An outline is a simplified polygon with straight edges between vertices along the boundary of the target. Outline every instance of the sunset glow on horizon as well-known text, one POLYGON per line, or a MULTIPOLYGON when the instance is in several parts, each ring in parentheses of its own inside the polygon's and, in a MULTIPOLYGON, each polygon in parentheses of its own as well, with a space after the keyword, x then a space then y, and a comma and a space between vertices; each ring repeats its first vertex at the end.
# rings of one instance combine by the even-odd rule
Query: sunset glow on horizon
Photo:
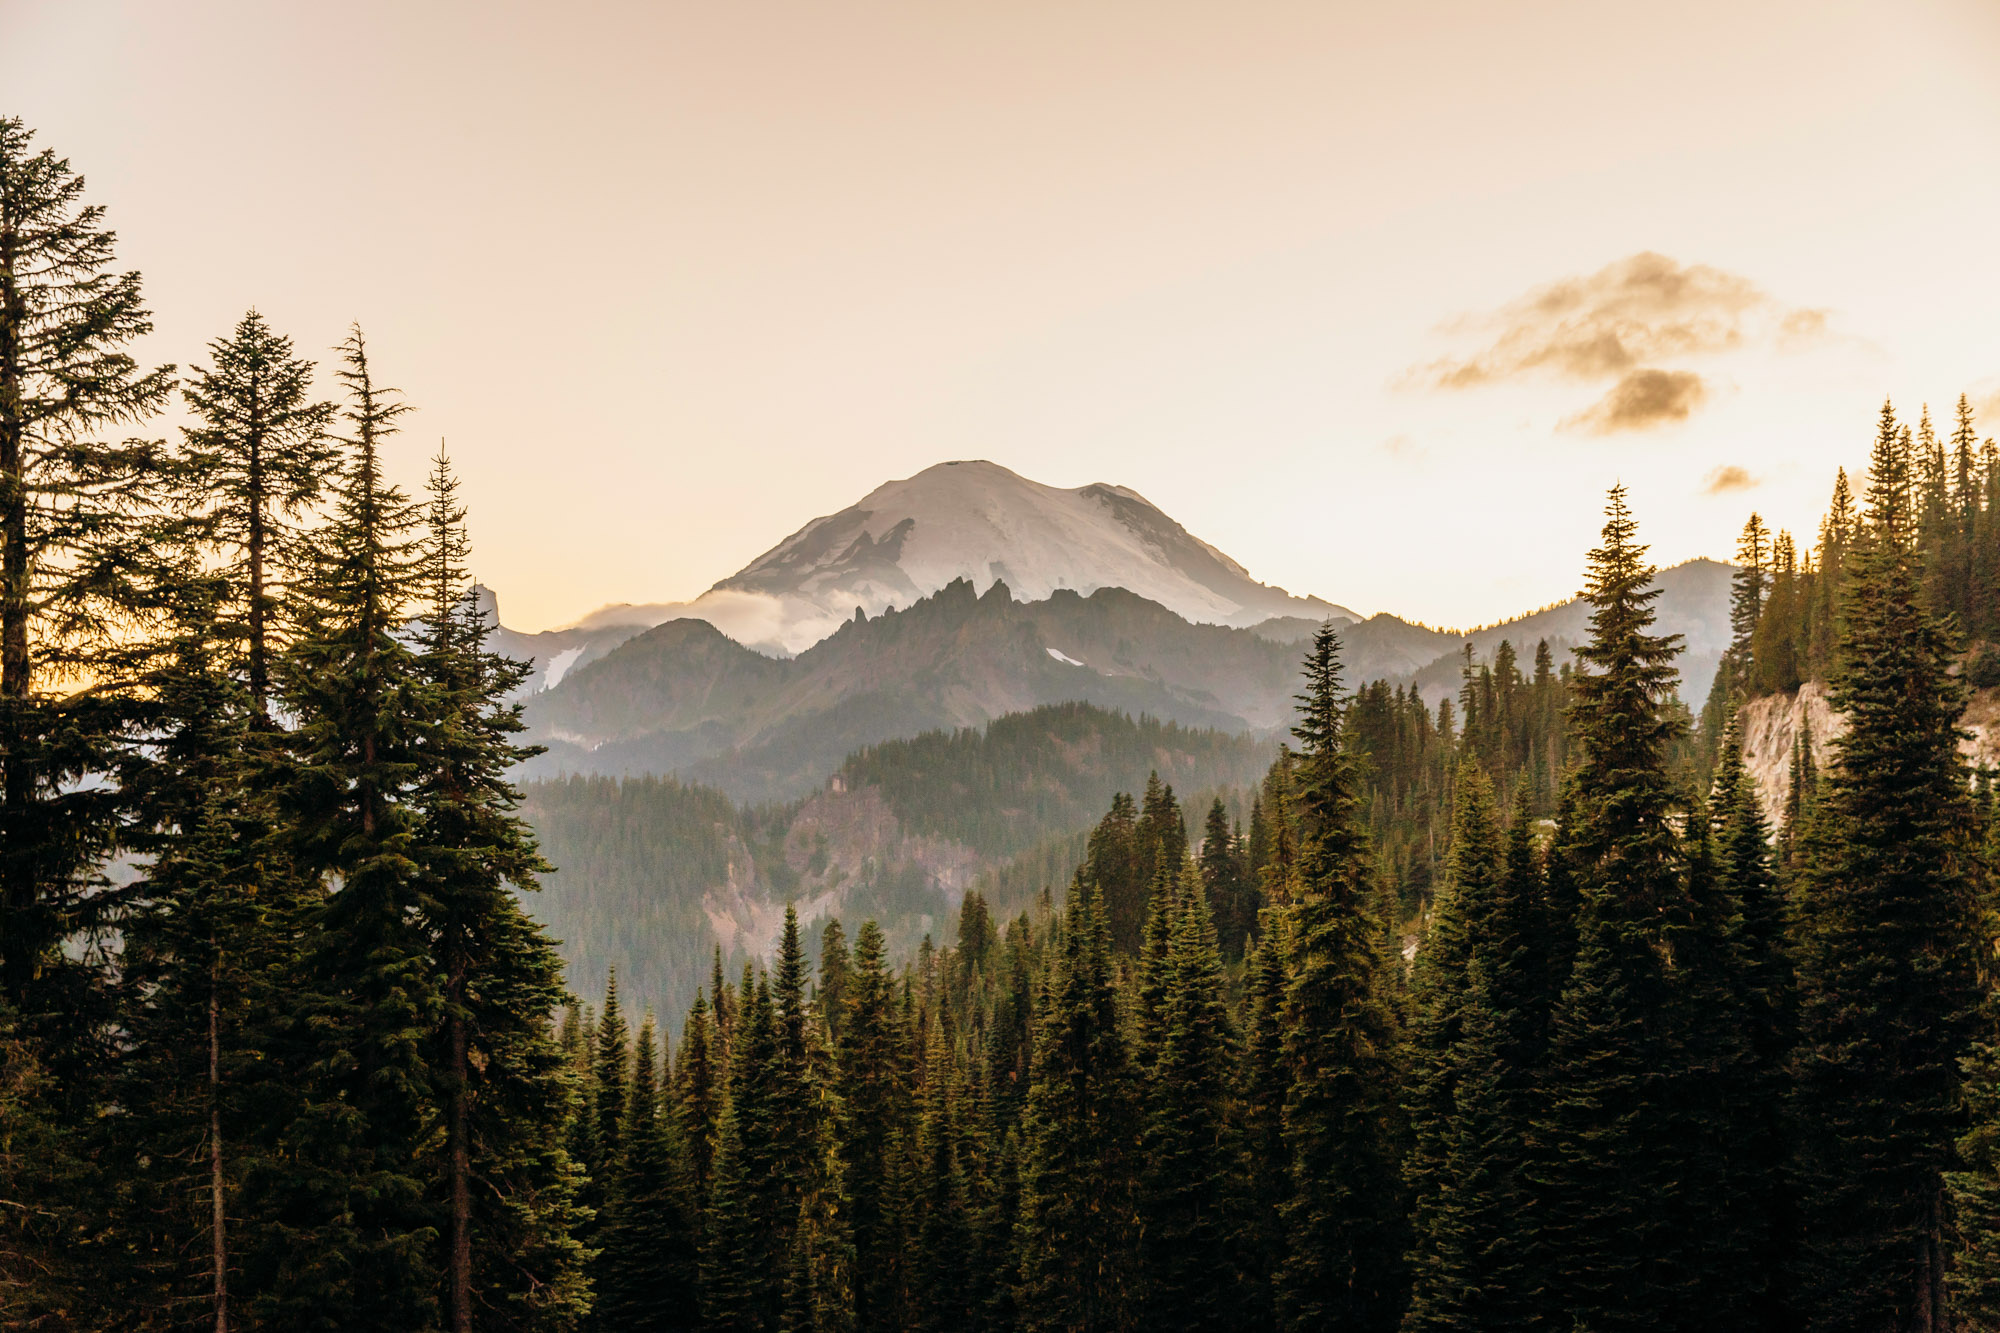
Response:
POLYGON ((1623 479, 1657 561, 1727 555, 1749 510, 1810 540, 1837 466, 1862 467, 1882 399, 1944 421, 1962 391, 2000 437, 2000 7, 1982 0, 1828 4, 1120 4, 345 5, 0 3, 0 107, 85 174, 157 316, 144 356, 189 365, 252 305, 323 365, 352 320, 365 328, 379 372, 416 406, 391 468, 413 488, 441 437, 465 479, 479 579, 497 589, 508 625, 544 629, 608 603, 689 599, 815 517, 945 459, 986 458, 1056 487, 1106 481, 1136 490, 1266 583, 1442 625, 1488 622, 1573 595, 1604 487, 1623 479))

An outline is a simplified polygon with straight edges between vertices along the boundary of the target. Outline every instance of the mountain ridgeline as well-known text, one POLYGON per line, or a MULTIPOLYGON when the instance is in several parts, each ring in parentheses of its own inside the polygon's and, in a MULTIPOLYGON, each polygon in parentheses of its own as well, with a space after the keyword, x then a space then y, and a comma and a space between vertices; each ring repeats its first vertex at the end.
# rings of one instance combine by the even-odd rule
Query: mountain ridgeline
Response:
MULTIPOLYGON (((816 787, 856 749, 933 730, 970 727, 1050 703, 1083 702, 1178 724, 1276 736, 1300 686, 1297 641, 1315 626, 1285 617, 1251 629, 1194 623, 1120 588, 1057 593, 1040 602, 1018 602, 1000 581, 981 594, 961 579, 908 607, 871 618, 858 616, 793 659, 772 658, 738 644, 702 620, 673 620, 624 640, 596 659, 568 669, 554 688, 529 697, 526 715, 534 738, 548 750, 524 769, 527 776, 673 774, 754 801, 793 799, 816 787)), ((1356 680, 1415 684, 1433 702, 1458 690, 1463 643, 1489 663, 1505 639, 1525 656, 1544 638, 1561 661, 1580 639, 1584 612, 1571 604, 1461 636, 1381 615, 1340 624, 1356 680)), ((1702 691, 1727 639, 1728 567, 1697 560, 1660 574, 1662 621, 1690 641, 1688 689, 1702 691)))

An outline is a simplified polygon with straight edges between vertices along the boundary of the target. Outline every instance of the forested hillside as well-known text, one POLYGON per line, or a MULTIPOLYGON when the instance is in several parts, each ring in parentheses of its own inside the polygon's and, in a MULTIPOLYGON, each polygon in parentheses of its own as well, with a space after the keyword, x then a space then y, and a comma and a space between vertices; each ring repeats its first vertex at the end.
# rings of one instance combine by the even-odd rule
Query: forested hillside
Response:
POLYGON ((880 920, 900 957, 912 953, 927 932, 944 933, 966 888, 980 883, 998 902, 1021 905, 1066 882, 1076 860, 1052 850, 1072 844, 1119 791, 1139 791, 1155 771, 1190 796, 1247 788, 1263 773, 1275 745, 1248 737, 1132 718, 1085 704, 1062 704, 1004 717, 983 728, 934 733, 865 750, 850 758, 826 789, 795 802, 741 807, 714 789, 671 779, 575 777, 526 784, 523 808, 553 866, 529 908, 559 942, 573 983, 595 994, 615 967, 627 993, 665 1003, 700 984, 719 945, 733 968, 747 956, 769 957, 786 901, 799 901, 808 931, 829 914, 880 920))

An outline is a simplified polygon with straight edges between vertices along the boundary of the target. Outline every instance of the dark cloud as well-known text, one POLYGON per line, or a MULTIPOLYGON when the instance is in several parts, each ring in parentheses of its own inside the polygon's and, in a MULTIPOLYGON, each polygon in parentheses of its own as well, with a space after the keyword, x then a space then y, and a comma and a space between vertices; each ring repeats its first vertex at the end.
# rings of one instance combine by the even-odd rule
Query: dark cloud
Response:
POLYGON ((1686 419, 1707 398, 1707 387, 1701 376, 1693 372, 1643 368, 1628 372, 1602 399, 1585 411, 1562 422, 1562 427, 1600 435, 1645 429, 1686 419))
POLYGON ((1703 493, 1707 495, 1718 495, 1752 489, 1760 485, 1762 481, 1738 465, 1718 465, 1703 478, 1703 493))
POLYGON ((1496 311, 1463 317, 1446 327, 1448 333, 1484 344, 1469 355, 1441 359, 1407 371, 1404 383, 1454 390, 1523 377, 1550 376, 1581 381, 1617 381, 1601 402, 1563 424, 1604 433, 1685 419, 1707 396, 1705 380, 1695 372, 1657 369, 1658 363, 1712 357, 1755 345, 1789 347, 1826 337, 1827 311, 1783 306, 1748 279, 1705 264, 1684 265, 1665 255, 1643 251, 1588 275, 1563 279, 1536 289, 1496 311))

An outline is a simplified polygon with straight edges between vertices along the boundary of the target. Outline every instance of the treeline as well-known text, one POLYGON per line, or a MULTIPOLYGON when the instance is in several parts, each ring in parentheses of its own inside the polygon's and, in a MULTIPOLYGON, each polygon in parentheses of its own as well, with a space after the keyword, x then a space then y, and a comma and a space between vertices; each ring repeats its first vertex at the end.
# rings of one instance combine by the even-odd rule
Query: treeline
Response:
MULTIPOLYGON (((1839 622, 1853 555, 1866 523, 1844 469, 1839 472, 1815 543, 1806 549, 1786 530, 1773 534, 1753 512, 1739 537, 1731 607, 1732 642, 1719 667, 1702 720, 1705 752, 1712 757, 1724 718, 1738 701, 1795 690, 1804 682, 1829 680, 1841 640, 1839 622)), ((1925 407, 1915 425, 1899 422, 1891 404, 1885 403, 1878 420, 1875 456, 1894 461, 1924 604, 1933 615, 1951 617, 1960 635, 1976 645, 2000 638, 2000 445, 1979 439, 1970 400, 1961 394, 1949 438, 1940 436, 1925 407)), ((2000 654, 1981 650, 1966 664, 1974 684, 2000 685, 2000 654)))

